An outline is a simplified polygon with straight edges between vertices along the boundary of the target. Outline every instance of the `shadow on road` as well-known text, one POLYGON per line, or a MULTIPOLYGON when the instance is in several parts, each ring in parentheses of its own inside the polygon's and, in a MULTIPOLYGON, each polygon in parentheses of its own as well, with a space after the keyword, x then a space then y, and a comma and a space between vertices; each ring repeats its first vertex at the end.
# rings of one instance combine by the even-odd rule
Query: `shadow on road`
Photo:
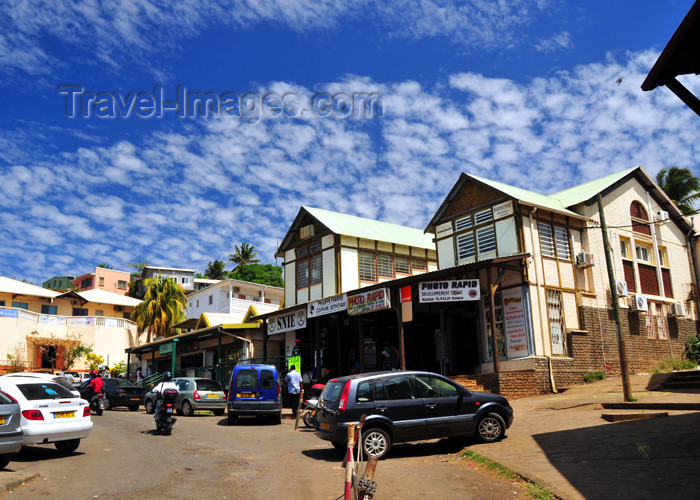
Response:
POLYGON ((697 465, 700 461, 700 412, 647 420, 640 420, 541 434, 533 436, 551 464, 586 498, 669 498, 670 493, 674 499, 700 498, 700 477, 697 473, 697 465))
POLYGON ((29 462, 59 459, 68 456, 75 456, 85 454, 78 450, 68 455, 60 454, 53 445, 47 445, 35 446, 23 446, 20 451, 12 458, 12 462, 29 462))
POLYGON ((252 426, 256 427, 261 426, 280 426, 273 419, 259 418, 239 418, 234 421, 233 425, 229 425, 227 419, 222 419, 216 424, 219 426, 230 426, 235 427, 239 426, 241 427, 252 426))

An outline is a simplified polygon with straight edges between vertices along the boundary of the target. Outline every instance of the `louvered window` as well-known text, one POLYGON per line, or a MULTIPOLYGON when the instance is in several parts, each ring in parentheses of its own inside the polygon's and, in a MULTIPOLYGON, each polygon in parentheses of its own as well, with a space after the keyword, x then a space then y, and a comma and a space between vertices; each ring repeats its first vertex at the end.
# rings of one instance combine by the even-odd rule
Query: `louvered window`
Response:
POLYGON ((377 254, 377 274, 382 277, 394 278, 393 269, 393 259, 391 255, 381 254, 377 254))
POLYGON ((479 225, 493 220, 493 214, 491 208, 475 213, 474 216, 475 225, 479 225))
POLYGON ((471 216, 468 216, 461 219, 456 220, 455 223, 455 229, 456 231, 460 231, 464 229, 467 229, 473 226, 471 216))
POLYGON ((549 224, 542 223, 538 223, 540 242, 541 249, 542 255, 550 257, 555 257, 554 238, 552 228, 549 224))
POLYGON ((359 274, 360 280, 367 281, 376 281, 375 254, 367 252, 359 252, 359 274))
POLYGON ((476 230, 478 251, 480 257, 488 253, 495 252, 497 247, 496 246, 496 240, 495 227, 492 225, 476 230))
POLYGON ((458 258, 461 262, 461 260, 470 259, 474 258, 476 253, 475 249, 474 238, 474 233, 470 231, 457 237, 457 242, 458 258))
POLYGON ((396 256, 394 259, 394 268, 396 273, 406 274, 410 274, 410 260, 406 257, 400 257, 396 256))

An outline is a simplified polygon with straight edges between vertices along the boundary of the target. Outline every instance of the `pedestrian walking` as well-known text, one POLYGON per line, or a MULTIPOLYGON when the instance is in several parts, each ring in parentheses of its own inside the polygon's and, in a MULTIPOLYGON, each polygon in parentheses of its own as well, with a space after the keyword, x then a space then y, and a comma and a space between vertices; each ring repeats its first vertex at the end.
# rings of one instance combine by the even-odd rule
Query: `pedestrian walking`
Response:
POLYGON ((285 381, 287 384, 287 389, 290 396, 293 416, 296 417, 298 409, 300 392, 303 385, 300 373, 295 370, 295 365, 291 365, 289 373, 285 376, 285 381))

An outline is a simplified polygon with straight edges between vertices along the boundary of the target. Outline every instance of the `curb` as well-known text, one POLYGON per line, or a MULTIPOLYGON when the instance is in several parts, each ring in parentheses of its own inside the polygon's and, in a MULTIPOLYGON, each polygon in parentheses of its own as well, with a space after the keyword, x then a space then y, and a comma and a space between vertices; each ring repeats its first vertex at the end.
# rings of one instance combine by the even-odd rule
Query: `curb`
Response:
POLYGON ((17 488, 19 486, 32 480, 40 477, 39 473, 28 474, 24 473, 0 472, 0 492, 10 491, 17 488))
POLYGON ((674 403, 672 402, 660 403, 625 402, 627 403, 602 403, 602 407, 605 409, 632 410, 687 410, 696 411, 700 410, 700 403, 674 403))

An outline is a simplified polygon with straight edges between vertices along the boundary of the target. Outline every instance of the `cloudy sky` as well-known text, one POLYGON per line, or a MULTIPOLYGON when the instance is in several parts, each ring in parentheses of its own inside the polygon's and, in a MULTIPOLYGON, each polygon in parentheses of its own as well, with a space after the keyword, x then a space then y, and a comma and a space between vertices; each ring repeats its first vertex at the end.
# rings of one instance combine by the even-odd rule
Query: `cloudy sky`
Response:
MULTIPOLYGON (((643 93, 639 86, 693 2, 689 0, 636 0, 569 2, 562 0, 411 0, 407 1, 269 0, 159 2, 152 0, 53 2, 0 2, 0 249, 0 274, 37 283, 56 275, 79 275, 104 262, 122 270, 138 259, 157 265, 204 270, 209 260, 226 260, 236 244, 253 243, 264 262, 274 262, 274 251, 300 207, 305 205, 423 228, 463 170, 546 194, 640 164, 651 174, 672 164, 698 171, 700 119, 665 88, 643 93), (343 106, 360 94, 376 94, 382 114, 343 106), (193 104, 208 92, 207 116, 193 104)), ((692 77, 681 80, 697 93, 700 89, 692 77)))

